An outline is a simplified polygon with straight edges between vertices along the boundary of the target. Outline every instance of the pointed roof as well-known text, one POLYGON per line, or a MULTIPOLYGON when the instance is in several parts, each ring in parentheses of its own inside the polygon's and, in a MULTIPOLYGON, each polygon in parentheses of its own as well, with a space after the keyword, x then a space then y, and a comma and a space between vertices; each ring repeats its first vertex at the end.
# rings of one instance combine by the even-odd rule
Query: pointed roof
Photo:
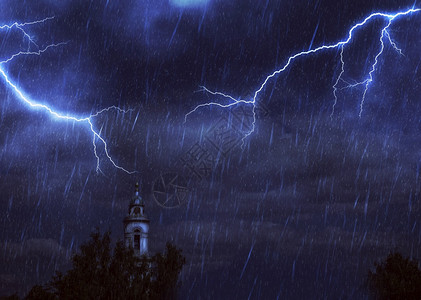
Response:
POLYGON ((131 201, 130 206, 135 205, 145 206, 144 202, 143 198, 139 195, 139 183, 137 182, 135 186, 135 194, 131 201))
POLYGON ((140 196, 139 189, 139 185, 140 184, 136 183, 135 188, 135 195, 133 196, 131 201, 129 205, 128 215, 124 218, 124 223, 135 222, 142 222, 149 223, 150 221, 145 213, 144 207, 145 205, 143 198, 140 196))

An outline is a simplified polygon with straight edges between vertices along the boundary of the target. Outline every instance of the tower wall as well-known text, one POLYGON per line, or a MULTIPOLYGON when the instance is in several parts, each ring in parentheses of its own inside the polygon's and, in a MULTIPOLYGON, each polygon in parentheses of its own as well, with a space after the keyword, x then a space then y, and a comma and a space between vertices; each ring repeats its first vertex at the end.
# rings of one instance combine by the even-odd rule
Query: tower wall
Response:
POLYGON ((150 222, 145 213, 144 207, 144 203, 143 199, 139 196, 139 187, 137 183, 136 188, 135 194, 131 201, 129 205, 129 209, 128 214, 124 220, 124 239, 126 247, 133 247, 135 254, 139 256, 148 253, 148 245, 149 223, 150 222))
POLYGON ((126 247, 130 247, 134 248, 135 252, 135 254, 139 254, 140 255, 148 253, 148 241, 149 225, 150 224, 133 221, 133 222, 128 223, 125 228, 124 238, 126 247), (135 248, 135 237, 136 233, 140 235, 140 247, 139 249, 135 248), (136 232, 137 229, 140 232, 136 232))

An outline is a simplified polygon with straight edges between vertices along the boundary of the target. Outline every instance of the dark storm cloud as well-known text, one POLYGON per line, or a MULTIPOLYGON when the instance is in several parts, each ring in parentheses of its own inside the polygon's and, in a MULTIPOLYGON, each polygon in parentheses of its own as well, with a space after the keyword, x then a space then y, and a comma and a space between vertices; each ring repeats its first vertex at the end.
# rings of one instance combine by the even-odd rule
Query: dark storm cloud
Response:
POLYGON ((49 258, 52 256, 60 256, 62 260, 66 255, 66 250, 53 239, 29 239, 22 243, 9 243, 1 245, 2 249, 10 255, 21 258, 32 255, 40 255, 49 258))
MULTIPOLYGON (((256 131, 246 139, 243 150, 239 144, 219 163, 211 177, 190 186, 190 194, 185 204, 175 210, 164 209, 154 202, 150 191, 160 173, 170 169, 185 174, 174 162, 196 142, 206 143, 204 135, 222 116, 219 108, 201 109, 184 123, 184 115, 197 103, 223 100, 198 91, 201 84, 248 100, 267 74, 285 62, 288 55, 308 48, 314 34, 313 46, 344 38, 350 26, 372 11, 392 11, 398 8, 394 1, 355 2, 239 1, 211 1, 200 7, 176 7, 165 1, 73 1, 32 3, 11 1, 0 2, 8 20, 29 20, 55 15, 54 20, 32 31, 42 43, 69 41, 66 45, 38 57, 19 59, 8 67, 21 86, 37 99, 53 104, 63 112, 79 112, 84 115, 108 105, 117 104, 135 110, 125 115, 110 112, 95 119, 95 124, 109 144, 110 153, 120 165, 140 172, 132 175, 115 170, 105 157, 101 143, 97 143, 103 174, 97 174, 91 134, 84 124, 58 122, 42 112, 28 111, 2 86, 1 140, 1 237, 5 270, 0 276, 4 294, 23 288, 17 279, 29 274, 23 285, 28 289, 33 283, 44 283, 76 247, 87 240, 90 229, 98 225, 103 231, 111 227, 114 240, 122 237, 122 223, 136 180, 140 180, 151 221, 151 252, 162 250, 166 240, 173 239, 189 259, 183 273, 183 293, 197 299, 206 289, 213 297, 267 297, 339 298, 343 292, 356 297, 364 295, 358 288, 370 264, 396 246, 401 247, 407 255, 419 256, 420 179, 419 114, 418 37, 410 34, 418 27, 416 20, 397 22, 390 32, 405 54, 403 58, 389 47, 369 91, 362 118, 358 118, 361 89, 340 94, 335 114, 330 118, 333 100, 332 81, 340 68, 338 51, 301 59, 285 74, 273 79, 258 100, 268 107, 268 115, 257 120, 256 131)), ((349 63, 366 70, 371 57, 347 57, 349 63)), ((4 52, 14 52, 14 45, 8 44, 4 52)), ((368 45, 374 49, 379 46, 377 40, 368 45)), ((413 6, 409 2, 399 7, 413 6)))
POLYGON ((30 288, 33 282, 41 282, 49 279, 45 275, 45 271, 52 267, 63 267, 68 260, 72 250, 63 248, 56 240, 50 239, 39 239, 33 238, 25 240, 21 243, 7 242, 0 245, 6 255, 0 259, 3 267, 0 277, 0 291, 3 293, 13 288, 30 288), (13 258, 13 267, 9 263, 10 258, 13 258))

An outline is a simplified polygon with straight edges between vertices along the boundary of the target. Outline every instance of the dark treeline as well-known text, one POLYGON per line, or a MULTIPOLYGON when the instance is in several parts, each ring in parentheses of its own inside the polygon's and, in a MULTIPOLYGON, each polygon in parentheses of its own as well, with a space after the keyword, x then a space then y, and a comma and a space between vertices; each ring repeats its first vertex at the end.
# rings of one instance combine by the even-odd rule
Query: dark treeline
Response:
POLYGON ((397 251, 391 252, 385 260, 375 264, 375 271, 368 271, 367 285, 370 292, 370 296, 374 299, 401 300, 417 300, 421 299, 421 272, 417 261, 405 258, 397 251))
MULTIPOLYGON (((117 242, 113 250, 109 231, 102 235, 98 230, 90 234, 91 239, 80 247, 80 251, 72 256, 72 268, 64 274, 59 272, 44 286, 37 285, 32 288, 24 299, 41 299, 45 300, 60 299, 172 299, 176 298, 178 288, 180 284, 178 277, 185 262, 180 250, 170 243, 166 243, 166 249, 162 252, 150 257, 143 256, 139 258, 134 255, 133 249, 125 247, 122 241, 117 242)), ((4 299, 20 299, 17 295, 1 298, 4 299)))
MULTIPOLYGON (((185 262, 182 251, 170 243, 166 244, 165 250, 150 257, 144 256, 140 258, 134 255, 133 249, 125 247, 122 241, 117 242, 113 249, 109 231, 102 235, 98 230, 90 234, 91 239, 80 247, 80 251, 72 256, 72 268, 64 274, 57 272, 49 282, 44 285, 35 285, 24 298, 28 300, 40 299, 44 300, 69 299, 176 299, 178 287, 182 284, 179 280, 179 275, 185 262)), ((375 263, 374 270, 369 270, 366 280, 366 285, 371 299, 386 299, 390 300, 401 299, 411 300, 421 299, 421 272, 418 262, 409 258, 405 258, 397 251, 391 253, 382 261, 375 263)), ((16 294, 8 297, 0 297, 0 300, 13 300, 20 299, 16 294)))

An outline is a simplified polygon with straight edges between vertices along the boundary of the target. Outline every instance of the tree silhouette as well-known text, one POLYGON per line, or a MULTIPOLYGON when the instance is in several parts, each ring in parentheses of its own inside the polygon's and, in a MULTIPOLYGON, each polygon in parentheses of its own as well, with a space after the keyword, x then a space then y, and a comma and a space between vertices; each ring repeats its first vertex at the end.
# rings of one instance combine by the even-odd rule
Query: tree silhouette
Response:
POLYGON ((20 299, 18 295, 15 292, 15 294, 8 296, 2 296, 1 295, 0 300, 18 300, 20 299))
POLYGON ((399 252, 391 252, 388 256, 385 261, 379 263, 375 263, 375 272, 369 271, 367 283, 373 297, 377 299, 404 299, 408 300, 415 299, 421 299, 421 272, 418 266, 418 262, 414 260, 410 260, 409 258, 404 258, 399 252))
POLYGON ((174 299, 176 295, 177 286, 178 278, 180 272, 182 268, 185 263, 185 258, 181 255, 181 251, 176 248, 175 246, 170 243, 166 243, 166 249, 164 254, 158 253, 152 258, 155 263, 155 267, 153 269, 153 273, 155 277, 152 290, 154 292, 153 297, 168 299, 174 299))
POLYGON ((72 268, 65 274, 58 272, 46 286, 34 286, 28 294, 25 299, 124 299, 174 299, 176 295, 178 277, 185 262, 185 258, 181 254, 181 250, 170 243, 167 243, 165 251, 149 258, 144 255, 140 258, 134 255, 133 249, 125 247, 122 241, 117 242, 112 252, 110 235, 109 231, 101 235, 98 230, 91 234, 91 239, 80 247, 80 252, 72 256, 72 268))
POLYGON ((35 285, 30 291, 26 297, 24 298, 29 300, 33 299, 34 300, 42 300, 40 299, 51 300, 56 299, 55 295, 48 290, 49 289, 39 285, 35 285))

